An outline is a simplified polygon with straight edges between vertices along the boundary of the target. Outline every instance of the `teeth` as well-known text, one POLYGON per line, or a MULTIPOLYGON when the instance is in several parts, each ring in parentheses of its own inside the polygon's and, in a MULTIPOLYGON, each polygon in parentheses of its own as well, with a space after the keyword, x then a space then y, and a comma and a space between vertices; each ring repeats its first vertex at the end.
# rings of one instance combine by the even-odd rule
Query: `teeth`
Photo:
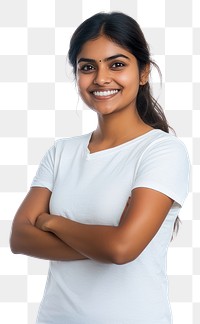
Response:
POLYGON ((109 90, 107 91, 95 91, 92 93, 96 96, 107 96, 115 94, 120 90, 109 90))

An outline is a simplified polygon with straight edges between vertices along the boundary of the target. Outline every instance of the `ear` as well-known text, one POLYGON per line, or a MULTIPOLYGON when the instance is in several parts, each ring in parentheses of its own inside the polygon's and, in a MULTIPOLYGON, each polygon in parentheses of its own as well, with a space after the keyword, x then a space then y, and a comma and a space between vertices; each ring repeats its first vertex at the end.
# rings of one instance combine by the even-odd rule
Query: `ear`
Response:
POLYGON ((140 85, 144 85, 148 82, 149 78, 150 70, 150 64, 146 64, 146 65, 141 72, 140 77, 140 85))

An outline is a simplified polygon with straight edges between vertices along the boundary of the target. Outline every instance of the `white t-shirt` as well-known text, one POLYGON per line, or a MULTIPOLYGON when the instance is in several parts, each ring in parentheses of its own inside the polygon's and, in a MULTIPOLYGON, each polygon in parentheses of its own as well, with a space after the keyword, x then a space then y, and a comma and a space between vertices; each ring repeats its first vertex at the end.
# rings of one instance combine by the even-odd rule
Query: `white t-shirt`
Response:
POLYGON ((183 143, 173 135, 155 129, 135 139, 115 147, 90 154, 88 146, 92 133, 56 141, 55 145, 47 152, 40 165, 37 173, 31 186, 45 187, 52 191, 50 203, 50 212, 86 224, 97 224, 117 226, 124 208, 132 190, 137 187, 148 187, 161 192, 174 199, 174 204, 158 232, 141 254, 133 261, 124 265, 106 264, 92 260, 70 261, 51 261, 44 296, 40 306, 37 322, 39 324, 156 324, 170 324, 172 320, 168 296, 168 285, 166 273, 166 252, 172 236, 174 222, 185 199, 188 191, 189 161, 186 149, 183 143))

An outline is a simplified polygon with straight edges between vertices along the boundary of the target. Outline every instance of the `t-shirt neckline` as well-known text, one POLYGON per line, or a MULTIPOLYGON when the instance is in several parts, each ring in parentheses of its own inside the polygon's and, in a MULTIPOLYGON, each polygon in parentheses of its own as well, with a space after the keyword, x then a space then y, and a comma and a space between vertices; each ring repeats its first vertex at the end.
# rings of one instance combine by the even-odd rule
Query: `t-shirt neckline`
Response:
POLYGON ((93 131, 87 134, 86 141, 86 147, 87 159, 88 159, 100 156, 104 156, 113 152, 116 152, 128 147, 139 140, 145 138, 153 133, 161 131, 160 129, 153 129, 131 140, 108 149, 101 150, 93 153, 91 153, 88 147, 89 143, 93 133, 93 131))

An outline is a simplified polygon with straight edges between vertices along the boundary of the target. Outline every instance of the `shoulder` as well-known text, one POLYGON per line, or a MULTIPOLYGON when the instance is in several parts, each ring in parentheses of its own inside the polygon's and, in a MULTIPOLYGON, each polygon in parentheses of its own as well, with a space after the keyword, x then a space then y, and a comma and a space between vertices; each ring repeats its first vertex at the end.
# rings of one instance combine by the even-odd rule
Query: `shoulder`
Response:
POLYGON ((177 153, 174 155, 181 154, 186 155, 188 158, 188 154, 187 149, 185 145, 178 137, 173 134, 164 132, 165 131, 159 130, 155 130, 150 141, 149 141, 145 151, 148 152, 154 152, 160 154, 164 154, 177 153))
POLYGON ((147 187, 161 192, 170 197, 181 205, 182 205, 185 198, 188 192, 190 169, 190 162, 186 147, 182 141, 174 135, 166 133, 162 131, 156 130, 151 135, 151 140, 148 141, 148 144, 142 154, 139 161, 135 178, 133 188, 140 187, 147 187))
POLYGON ((190 161, 186 146, 179 138, 172 134, 164 132, 160 130, 156 130, 151 134, 151 138, 149 138, 148 142, 141 154, 138 165, 143 168, 152 168, 163 170, 169 170, 171 171, 177 169, 183 170, 184 169, 186 173, 190 168, 190 161))
POLYGON ((71 144, 73 145, 73 144, 75 145, 81 143, 83 143, 87 138, 88 136, 89 138, 90 133, 86 133, 88 134, 84 134, 71 137, 61 138, 56 140, 55 142, 55 146, 63 146, 71 144))
POLYGON ((80 151, 81 149, 87 142, 91 133, 87 133, 82 135, 64 138, 62 138, 55 140, 54 144, 47 150, 42 160, 42 161, 47 160, 55 161, 55 159, 60 159, 61 157, 70 156, 77 151, 80 151))
POLYGON ((71 150, 76 149, 85 144, 91 133, 88 133, 86 134, 71 137, 63 138, 59 139, 55 141, 54 147, 56 151, 56 152, 66 150, 64 149, 71 150))

